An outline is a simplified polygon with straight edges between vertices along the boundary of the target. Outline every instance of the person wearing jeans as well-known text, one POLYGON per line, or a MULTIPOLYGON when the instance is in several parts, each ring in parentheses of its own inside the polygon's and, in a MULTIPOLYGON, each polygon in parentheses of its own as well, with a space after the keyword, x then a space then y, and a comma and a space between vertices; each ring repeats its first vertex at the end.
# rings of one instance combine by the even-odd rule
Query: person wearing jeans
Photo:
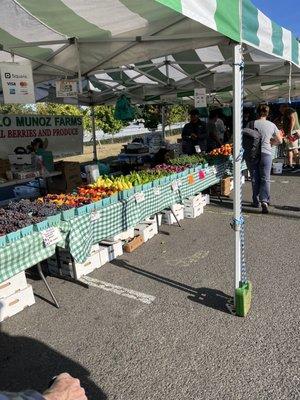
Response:
POLYGON ((261 153, 261 158, 257 161, 250 164, 249 167, 252 179, 252 204, 254 208, 259 208, 259 203, 261 202, 263 210, 264 204, 270 205, 270 177, 272 165, 272 154, 265 153, 261 153))
MULTIPOLYGON (((248 169, 249 169, 252 181, 252 206, 258 208, 261 202, 262 212, 263 213, 267 214, 270 201, 270 179, 272 164, 272 144, 277 144, 282 141, 280 132, 274 123, 267 120, 269 113, 269 106, 265 104, 259 105, 257 110, 258 118, 254 123, 254 128, 260 133, 261 139, 261 153, 259 159, 248 164, 248 169)), ((250 122, 247 126, 250 127, 250 122)))

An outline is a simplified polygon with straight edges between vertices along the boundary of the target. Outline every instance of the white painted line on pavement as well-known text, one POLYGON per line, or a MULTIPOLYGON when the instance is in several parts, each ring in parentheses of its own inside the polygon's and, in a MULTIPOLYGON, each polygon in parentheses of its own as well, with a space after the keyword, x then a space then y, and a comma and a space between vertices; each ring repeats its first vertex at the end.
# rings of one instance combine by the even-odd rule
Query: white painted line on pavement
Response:
POLYGON ((80 278, 80 282, 81 281, 93 287, 101 289, 107 291, 129 298, 140 301, 146 304, 150 304, 155 300, 155 296, 149 295, 129 289, 114 285, 113 284, 98 280, 94 278, 88 276, 84 276, 80 278))
POLYGON ((291 181, 286 180, 282 180, 281 183, 283 184, 287 184, 291 181))

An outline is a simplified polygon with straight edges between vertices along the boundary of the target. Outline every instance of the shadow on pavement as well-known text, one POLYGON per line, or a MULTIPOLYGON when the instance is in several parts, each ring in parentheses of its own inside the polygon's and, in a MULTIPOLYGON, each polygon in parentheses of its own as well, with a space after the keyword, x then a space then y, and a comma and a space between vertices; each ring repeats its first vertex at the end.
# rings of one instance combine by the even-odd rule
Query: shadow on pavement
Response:
MULTIPOLYGON (((293 215, 274 211, 278 210, 290 212, 299 212, 300 208, 299 207, 289 206, 283 206, 271 205, 269 209, 269 211, 268 215, 264 215, 264 217, 270 216, 275 217, 284 218, 293 220, 298 219, 300 218, 300 215, 292 214, 293 215)), ((212 205, 231 210, 233 210, 233 201, 230 199, 222 200, 222 202, 216 199, 211 199, 211 203, 212 205)), ((243 201, 243 211, 246 215, 249 214, 262 215, 261 213, 261 209, 257 209, 250 206, 251 203, 247 203, 243 201)))
POLYGON ((228 304, 233 302, 233 298, 221 291, 215 289, 205 288, 197 288, 197 293, 194 297, 192 296, 188 296, 188 299, 207 307, 212 308, 219 311, 224 312, 229 314, 230 313, 227 307, 228 304))
POLYGON ((233 300, 231 296, 227 295, 221 291, 213 289, 207 288, 196 288, 162 276, 142 269, 134 266, 130 264, 125 260, 119 259, 115 259, 110 263, 120 268, 122 268, 156 281, 164 284, 168 286, 184 292, 189 294, 188 299, 192 301, 196 302, 202 305, 230 314, 230 313, 226 306, 228 302, 233 300))
MULTIPOLYGON (((10 391, 14 392, 29 389, 35 390, 41 393, 48 387, 49 383, 53 377, 63 372, 67 372, 80 380, 90 400, 106 400, 107 396, 89 377, 90 374, 88 370, 79 364, 59 353, 45 344, 32 338, 19 336, 11 336, 4 332, 0 332, 0 391, 10 391)), ((54 322, 53 329, 56 329, 54 322)))

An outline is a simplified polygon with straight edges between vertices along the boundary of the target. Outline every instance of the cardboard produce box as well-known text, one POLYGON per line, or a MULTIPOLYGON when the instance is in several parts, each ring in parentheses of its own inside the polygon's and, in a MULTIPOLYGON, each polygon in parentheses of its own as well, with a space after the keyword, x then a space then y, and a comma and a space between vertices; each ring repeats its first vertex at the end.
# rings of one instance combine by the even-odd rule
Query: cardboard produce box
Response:
MULTIPOLYGON (((75 279, 79 279, 83 276, 87 275, 92 272, 99 267, 100 262, 99 253, 94 254, 89 256, 85 262, 81 263, 74 261, 71 256, 63 253, 60 256, 60 263, 61 271, 62 275, 66 275, 75 279)), ((55 274, 59 274, 59 267, 57 262, 56 257, 52 257, 47 260, 48 268, 49 272, 55 274)))
POLYGON ((9 160, 4 159, 0 159, 0 177, 6 179, 7 177, 6 172, 10 170, 10 165, 9 160))
POLYGON ((7 297, 0 299, 0 322, 4 321, 5 319, 10 317, 24 310, 24 308, 28 307, 34 304, 35 302, 32 286, 30 284, 24 289, 16 292, 7 297))
POLYGON ((221 180, 221 195, 225 196, 229 196, 231 192, 231 177, 227 177, 227 178, 221 180))
POLYGON ((18 291, 25 289, 27 286, 27 282, 25 274, 25 272, 23 271, 6 280, 1 283, 0 284, 0 299, 5 298, 13 294, 18 291))
POLYGON ((141 246, 144 242, 142 235, 137 235, 127 243, 124 246, 124 251, 130 253, 134 251, 141 246))

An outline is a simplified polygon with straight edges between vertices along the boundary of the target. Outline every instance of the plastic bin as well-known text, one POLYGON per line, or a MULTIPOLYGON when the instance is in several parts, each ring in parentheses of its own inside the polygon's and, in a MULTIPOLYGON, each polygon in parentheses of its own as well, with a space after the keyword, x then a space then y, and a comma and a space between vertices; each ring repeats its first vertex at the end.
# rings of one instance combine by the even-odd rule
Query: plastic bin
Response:
POLYGON ((29 225, 31 226, 28 226, 24 228, 23 228, 19 231, 21 231, 21 236, 24 237, 25 237, 33 233, 34 230, 33 225, 29 225))
POLYGON ((72 209, 62 211, 61 214, 61 219, 64 221, 68 221, 74 218, 75 216, 75 208, 70 208, 72 209))

